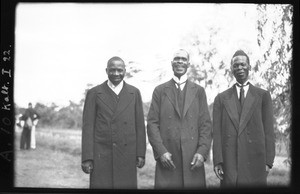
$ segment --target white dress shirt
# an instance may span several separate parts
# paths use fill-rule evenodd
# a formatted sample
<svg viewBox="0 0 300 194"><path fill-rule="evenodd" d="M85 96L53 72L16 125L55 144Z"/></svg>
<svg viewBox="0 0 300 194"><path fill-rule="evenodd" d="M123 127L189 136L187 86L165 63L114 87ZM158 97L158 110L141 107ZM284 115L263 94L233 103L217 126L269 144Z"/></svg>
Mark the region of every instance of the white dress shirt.
<svg viewBox="0 0 300 194"><path fill-rule="evenodd" d="M187 74L185 74L181 76L179 80L174 74L173 79L177 84L176 85L175 83L176 88L178 88L178 84L177 86L178 83L180 86L180 88L182 91L186 83L187 79Z"/></svg>
<svg viewBox="0 0 300 194"><path fill-rule="evenodd" d="M109 87L110 88L111 88L116 95L118 95L122 89L124 84L124 81L123 80L116 86L109 80L108 79L107 84Z"/></svg>
<svg viewBox="0 0 300 194"><path fill-rule="evenodd" d="M245 99L246 98L249 87L249 85L248 81L244 84L243 83L244 94ZM242 85L241 84L237 82L235 86L236 87L238 99L240 98L240 90ZM237 86L238 85L240 86Z"/></svg>

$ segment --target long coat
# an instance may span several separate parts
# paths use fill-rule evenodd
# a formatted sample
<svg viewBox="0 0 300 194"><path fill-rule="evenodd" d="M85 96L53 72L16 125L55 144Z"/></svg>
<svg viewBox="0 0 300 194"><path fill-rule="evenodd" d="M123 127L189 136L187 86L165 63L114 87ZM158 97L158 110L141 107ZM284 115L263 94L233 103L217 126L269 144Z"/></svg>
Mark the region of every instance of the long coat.
<svg viewBox="0 0 300 194"><path fill-rule="evenodd" d="M136 158L138 156L145 157L146 145L146 136L143 110L141 96L138 89L124 82L124 86L119 95L119 101L116 106L114 101L107 91L111 89L107 85L107 81L102 84L95 87L89 90L86 97L83 114L82 141L82 161L93 160L94 168L90 176L90 188L117 188L132 189L137 188L137 181ZM117 108L114 110L114 105Z"/></svg>
<svg viewBox="0 0 300 194"><path fill-rule="evenodd" d="M202 87L189 81L186 82L186 90L185 101L182 116L179 110L178 103L177 104L174 89L175 85L173 79L156 87L153 93L152 101L148 115L147 124L147 130L149 141L152 146L154 154L154 158L157 160L155 174L155 188L166 188L170 189L181 188L191 188L206 187L204 165L194 171L190 170L193 157L195 153L199 153L205 158L207 157L211 143L211 122L208 109L205 91ZM176 168L175 170L164 169L158 158L166 152L170 152Z"/></svg>
<svg viewBox="0 0 300 194"><path fill-rule="evenodd" d="M272 167L275 155L275 145L273 123L273 118L272 103L270 93L265 90L255 87L250 84L241 113L240 117L238 113L237 94L235 86L217 95L214 102L213 113L213 159L214 165L223 163L224 178L221 182L221 186L257 186L266 185L266 180L267 174L265 165Z"/></svg>

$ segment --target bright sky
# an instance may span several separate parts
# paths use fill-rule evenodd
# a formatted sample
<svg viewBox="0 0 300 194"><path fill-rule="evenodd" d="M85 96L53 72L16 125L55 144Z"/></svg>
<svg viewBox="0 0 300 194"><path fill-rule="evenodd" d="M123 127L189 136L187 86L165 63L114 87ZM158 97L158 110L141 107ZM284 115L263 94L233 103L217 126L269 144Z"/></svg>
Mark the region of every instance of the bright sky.
<svg viewBox="0 0 300 194"><path fill-rule="evenodd" d="M255 52L256 35L255 31L255 6L250 4L239 5L231 4L220 5L214 4L169 4L165 3L151 4L123 4L95 3L91 4L69 3L20 3L17 8L16 31L15 74L15 104L25 108L29 102L39 102L47 104L53 102L60 106L67 105L69 100L77 102L82 99L85 88L88 83L96 85L101 83L107 79L105 72L107 60L111 57L117 55L124 59L125 63L129 61L135 61L141 64L142 73L126 81L140 89L144 101L149 101L155 86L171 78L172 74L170 63L173 52L179 48L182 37L192 31L201 31L212 23L220 26L226 34L226 40L219 40L222 44L220 49L223 53L226 59L232 55L237 46L247 45ZM158 68L164 69L169 73L159 82L154 82L155 72ZM203 38L209 35L203 33Z"/></svg>

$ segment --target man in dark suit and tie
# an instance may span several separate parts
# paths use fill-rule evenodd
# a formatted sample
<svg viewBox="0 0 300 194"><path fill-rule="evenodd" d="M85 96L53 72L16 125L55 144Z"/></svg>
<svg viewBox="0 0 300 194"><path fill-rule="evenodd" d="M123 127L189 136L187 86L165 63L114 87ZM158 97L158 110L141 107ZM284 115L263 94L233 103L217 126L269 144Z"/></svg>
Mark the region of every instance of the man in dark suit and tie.
<svg viewBox="0 0 300 194"><path fill-rule="evenodd" d="M171 80L156 87L153 93L152 101L148 115L147 131L150 144L152 145L154 156L156 161L155 180L155 189L188 189L203 188L206 186L205 177L204 162L207 157L211 143L211 120L209 114L205 91L202 87L188 80L186 75L189 64L189 54L184 50L178 50L174 55L172 65L174 76Z"/></svg>
<svg viewBox="0 0 300 194"><path fill-rule="evenodd" d="M82 170L86 173L90 173L90 188L117 189L137 189L137 171L136 167L141 168L145 165L146 139L144 117L140 92L137 88L126 83L123 79L126 71L124 61L119 57L112 57L107 64L106 72L108 76L108 80L101 84L91 89L87 93L83 113L82 140Z"/></svg>
<svg viewBox="0 0 300 194"><path fill-rule="evenodd" d="M213 156L214 170L216 175L221 181L221 187L266 186L267 182L267 176L269 171L272 167L275 155L275 142L273 124L273 113L271 96L269 92L254 86L248 80L249 72L251 68L248 55L243 50L237 50L233 56L231 62L231 71L236 79L237 83L227 90L217 95L214 101L213 112Z"/></svg>

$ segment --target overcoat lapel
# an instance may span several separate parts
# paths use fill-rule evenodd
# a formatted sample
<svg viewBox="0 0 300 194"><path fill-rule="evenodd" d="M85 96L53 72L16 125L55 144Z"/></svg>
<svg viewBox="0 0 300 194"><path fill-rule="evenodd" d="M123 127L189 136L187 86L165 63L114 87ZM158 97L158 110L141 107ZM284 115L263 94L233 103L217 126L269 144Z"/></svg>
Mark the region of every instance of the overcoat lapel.
<svg viewBox="0 0 300 194"><path fill-rule="evenodd" d="M122 90L121 91L119 95L120 99L118 104L117 107L117 108L113 116L112 120L116 118L131 102L134 98L134 92L128 89L127 85L124 81L124 85Z"/></svg>
<svg viewBox="0 0 300 194"><path fill-rule="evenodd" d="M174 91L173 87L174 89L175 85L173 85L173 80L171 79L167 84L166 86L165 93L168 98L173 106L180 117L181 117L181 113L180 113L178 104L176 103L176 99Z"/></svg>
<svg viewBox="0 0 300 194"><path fill-rule="evenodd" d="M244 103L242 110L239 126L239 136L241 133L245 128L247 123L251 117L256 107L258 100L258 98L255 92L255 89L250 83L249 88L249 89L246 97Z"/></svg>
<svg viewBox="0 0 300 194"><path fill-rule="evenodd" d="M224 102L225 108L237 131L238 133L239 129L239 117L237 108L236 103L236 97L235 95L236 91L234 87L234 85L230 90L228 95L226 99L224 99Z"/></svg>
<svg viewBox="0 0 300 194"><path fill-rule="evenodd" d="M195 97L197 91L195 85L194 85L188 80L187 79L186 86L187 88L186 89L185 100L183 114L182 118L184 118L187 112L187 111L192 103Z"/></svg>
<svg viewBox="0 0 300 194"><path fill-rule="evenodd" d="M111 115L113 115L114 110L113 106L114 108L114 103L115 103L113 99L109 94L108 91L107 92L105 88L106 86L109 87L106 85L104 85L108 83L107 82L103 83L102 88L101 86L97 92L97 98L103 102L107 107Z"/></svg>

